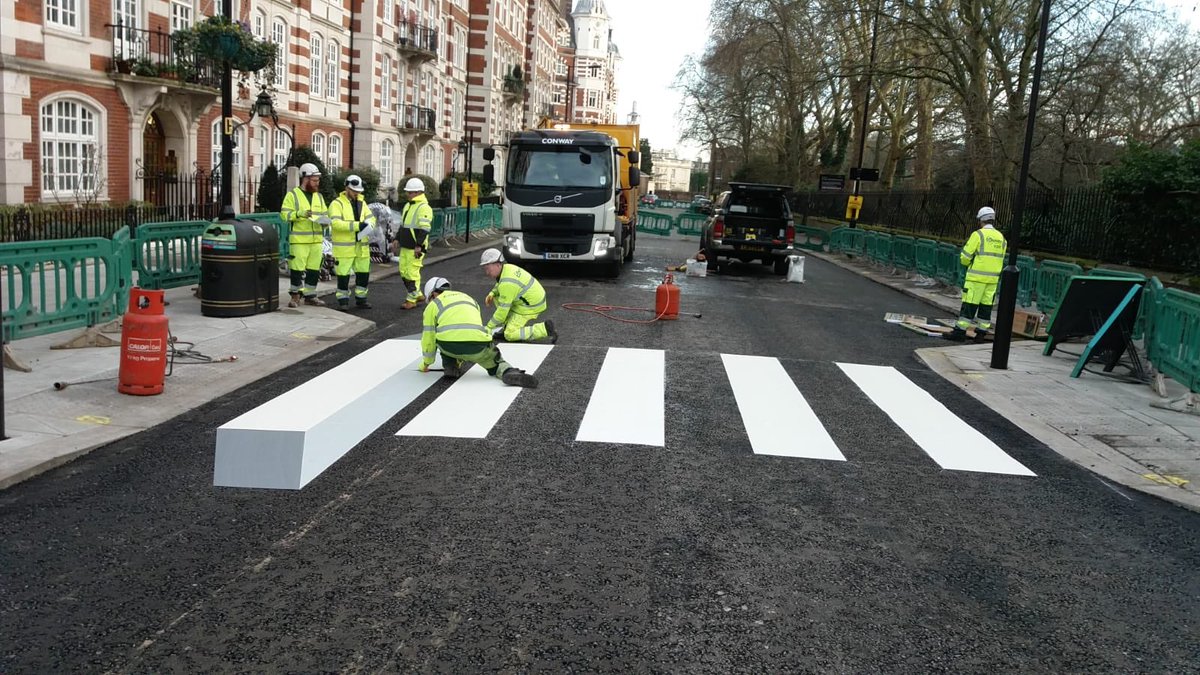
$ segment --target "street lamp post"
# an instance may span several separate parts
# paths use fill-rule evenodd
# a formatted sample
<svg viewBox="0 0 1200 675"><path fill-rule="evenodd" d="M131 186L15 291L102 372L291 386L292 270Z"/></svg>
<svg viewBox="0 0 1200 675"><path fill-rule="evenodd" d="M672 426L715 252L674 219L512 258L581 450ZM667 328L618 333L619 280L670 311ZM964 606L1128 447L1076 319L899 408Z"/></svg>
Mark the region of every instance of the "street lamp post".
<svg viewBox="0 0 1200 675"><path fill-rule="evenodd" d="M867 128L869 121L870 100L872 79L876 56L877 44L878 22L883 0L879 0L881 5L876 7L873 19L868 69L864 93L864 104L858 150L857 167L854 171L851 203L857 203L861 185ZM850 228L857 228L859 208L849 210L852 215L848 224Z"/></svg>
<svg viewBox="0 0 1200 675"><path fill-rule="evenodd" d="M466 169L466 182L472 182L472 159L474 139L474 129L468 129L466 138L462 139L459 144L460 152L465 149L466 157L465 161ZM466 206L465 242L469 244L470 238L471 212L471 206L469 202Z"/></svg>
<svg viewBox="0 0 1200 675"><path fill-rule="evenodd" d="M233 205L232 189L233 191L232 165L234 122L232 108L233 99L232 82L232 70L229 59L221 59L222 128L221 143L221 201L220 220L234 220L236 215ZM235 19L231 0L222 0L222 12L232 23Z"/></svg>
<svg viewBox="0 0 1200 675"><path fill-rule="evenodd" d="M990 368L1007 369L1020 272L1017 263L1034 133L1045 47L1047 40L1051 0L1042 0L1039 33L1025 134L1021 168L1008 240L1008 259L1000 277L1000 295Z"/></svg>

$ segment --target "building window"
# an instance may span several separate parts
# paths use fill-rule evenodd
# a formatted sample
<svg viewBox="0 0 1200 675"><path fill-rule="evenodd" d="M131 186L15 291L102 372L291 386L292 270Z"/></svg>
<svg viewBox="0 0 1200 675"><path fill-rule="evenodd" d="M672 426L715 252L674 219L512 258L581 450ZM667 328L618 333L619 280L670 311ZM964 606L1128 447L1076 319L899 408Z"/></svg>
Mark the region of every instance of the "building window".
<svg viewBox="0 0 1200 675"><path fill-rule="evenodd" d="M275 77L274 84L278 87L283 87L286 91L287 73L287 54L289 46L287 24L279 19L275 19L272 24L272 28L271 41L279 46L277 53L275 65Z"/></svg>
<svg viewBox="0 0 1200 675"><path fill-rule="evenodd" d="M384 57L381 66L381 93L380 104L382 109L386 111L391 107L391 94L392 62L390 57Z"/></svg>
<svg viewBox="0 0 1200 675"><path fill-rule="evenodd" d="M255 165L260 174L267 168L267 151L270 137L268 128L264 125L259 125L255 133L257 152L255 158Z"/></svg>
<svg viewBox="0 0 1200 675"><path fill-rule="evenodd" d="M599 99L598 92L594 90L588 90L587 93L587 107L593 108L598 107L599 103Z"/></svg>
<svg viewBox="0 0 1200 675"><path fill-rule="evenodd" d="M48 25L76 32L80 32L79 7L80 0L45 0L45 20Z"/></svg>
<svg viewBox="0 0 1200 675"><path fill-rule="evenodd" d="M421 170L423 174L431 176L437 174L435 163L434 149L431 144L427 144L422 151Z"/></svg>
<svg viewBox="0 0 1200 675"><path fill-rule="evenodd" d="M340 89L341 75L340 71L341 63L341 50L338 42L332 39L327 42L326 56L327 62L326 73L326 84L325 88L326 94L329 98L335 101L340 101Z"/></svg>
<svg viewBox="0 0 1200 675"><path fill-rule="evenodd" d="M193 22L194 10L191 0L171 0L171 31L174 32L191 28Z"/></svg>
<svg viewBox="0 0 1200 675"><path fill-rule="evenodd" d="M98 113L91 107L77 100L63 99L43 105L41 109L41 152L42 192L47 196L72 198L94 194L98 187L96 176L100 169Z"/></svg>
<svg viewBox="0 0 1200 675"><path fill-rule="evenodd" d="M255 11L252 30L256 38L260 39L265 39L266 14L261 11Z"/></svg>
<svg viewBox="0 0 1200 675"><path fill-rule="evenodd" d="M322 97L323 77L322 73L323 61L323 52L322 54L323 41L320 34L314 33L311 38L310 45L310 71L309 75L310 79L309 84L311 96Z"/></svg>
<svg viewBox="0 0 1200 675"><path fill-rule="evenodd" d="M380 168L381 184L386 188L392 185L393 177L393 151L394 147L392 141L388 140L384 140L381 144L380 151Z"/></svg>
<svg viewBox="0 0 1200 675"><path fill-rule="evenodd" d="M336 134L331 134L328 139L329 146L328 151L327 167L328 171L333 172L340 168L341 164L341 137Z"/></svg>
<svg viewBox="0 0 1200 675"><path fill-rule="evenodd" d="M460 27L456 27L454 41L454 65L458 68L465 69L467 60L467 35L466 30Z"/></svg>
<svg viewBox="0 0 1200 675"><path fill-rule="evenodd" d="M286 166L289 156L290 149L289 140L285 132L280 129L275 129L274 134L274 146L273 161L277 168L281 169Z"/></svg>
<svg viewBox="0 0 1200 675"><path fill-rule="evenodd" d="M221 120L217 119L212 125L211 146L211 169L214 173L219 171L221 167L222 134L221 127ZM242 151L245 144L245 127L240 126L235 129L233 137L234 146L232 160L234 166L239 169L239 173L244 174L246 168Z"/></svg>
<svg viewBox="0 0 1200 675"><path fill-rule="evenodd" d="M597 51L600 47L600 35L597 33L593 35L592 44L592 48Z"/></svg>
<svg viewBox="0 0 1200 675"><path fill-rule="evenodd" d="M325 140L325 136L320 132L314 132L311 141L311 148L313 152L318 158L322 158L324 154Z"/></svg>
<svg viewBox="0 0 1200 675"><path fill-rule="evenodd" d="M451 127L455 129L462 129L461 125L465 123L463 106L464 102L463 93L455 89L452 96Z"/></svg>

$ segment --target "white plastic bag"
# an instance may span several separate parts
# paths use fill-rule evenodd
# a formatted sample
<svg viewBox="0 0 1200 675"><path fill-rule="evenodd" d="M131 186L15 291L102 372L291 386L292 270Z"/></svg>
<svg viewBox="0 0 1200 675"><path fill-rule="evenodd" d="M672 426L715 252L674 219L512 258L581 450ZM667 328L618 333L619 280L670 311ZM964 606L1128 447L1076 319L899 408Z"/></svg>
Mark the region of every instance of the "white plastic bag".
<svg viewBox="0 0 1200 675"><path fill-rule="evenodd" d="M786 281L796 283L804 283L804 272L805 256L791 255L788 258L788 268Z"/></svg>
<svg viewBox="0 0 1200 675"><path fill-rule="evenodd" d="M706 277L707 269L707 263L701 262L694 259L686 259L686 276L699 277Z"/></svg>

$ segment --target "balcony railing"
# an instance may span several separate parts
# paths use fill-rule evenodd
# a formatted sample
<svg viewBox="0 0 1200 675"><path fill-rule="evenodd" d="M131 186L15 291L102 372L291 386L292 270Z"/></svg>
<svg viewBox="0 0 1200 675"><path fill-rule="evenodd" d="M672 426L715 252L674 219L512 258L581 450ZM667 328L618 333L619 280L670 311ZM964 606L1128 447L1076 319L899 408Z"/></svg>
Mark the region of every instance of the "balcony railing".
<svg viewBox="0 0 1200 675"><path fill-rule="evenodd" d="M399 50L411 57L427 60L436 58L438 51L438 31L433 28L405 20L400 22L397 28Z"/></svg>
<svg viewBox="0 0 1200 675"><path fill-rule="evenodd" d="M436 128L435 110L414 105L405 104L397 106L396 126L402 130L427 135L435 134Z"/></svg>
<svg viewBox="0 0 1200 675"><path fill-rule="evenodd" d="M220 72L214 63L195 54L182 53L177 49L171 34L162 31L133 28L119 23L105 25L112 32L112 59L110 65L110 72L140 77L149 77L218 89L220 85Z"/></svg>

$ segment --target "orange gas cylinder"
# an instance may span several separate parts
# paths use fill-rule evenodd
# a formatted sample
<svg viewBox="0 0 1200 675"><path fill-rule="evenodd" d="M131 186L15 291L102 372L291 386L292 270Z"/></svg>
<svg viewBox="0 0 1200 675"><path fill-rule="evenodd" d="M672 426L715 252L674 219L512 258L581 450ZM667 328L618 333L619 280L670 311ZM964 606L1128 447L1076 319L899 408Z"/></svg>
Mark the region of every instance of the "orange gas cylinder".
<svg viewBox="0 0 1200 675"><path fill-rule="evenodd" d="M656 313L661 320L677 320L679 309L680 291L679 287L673 284L673 275L666 275L663 283L657 287L656 294Z"/></svg>
<svg viewBox="0 0 1200 675"><path fill-rule="evenodd" d="M162 393L165 374L168 343L168 319L164 314L164 292L160 290L145 290L135 287L131 289L128 310L123 319L118 391L125 394L138 395L154 395Z"/></svg>

